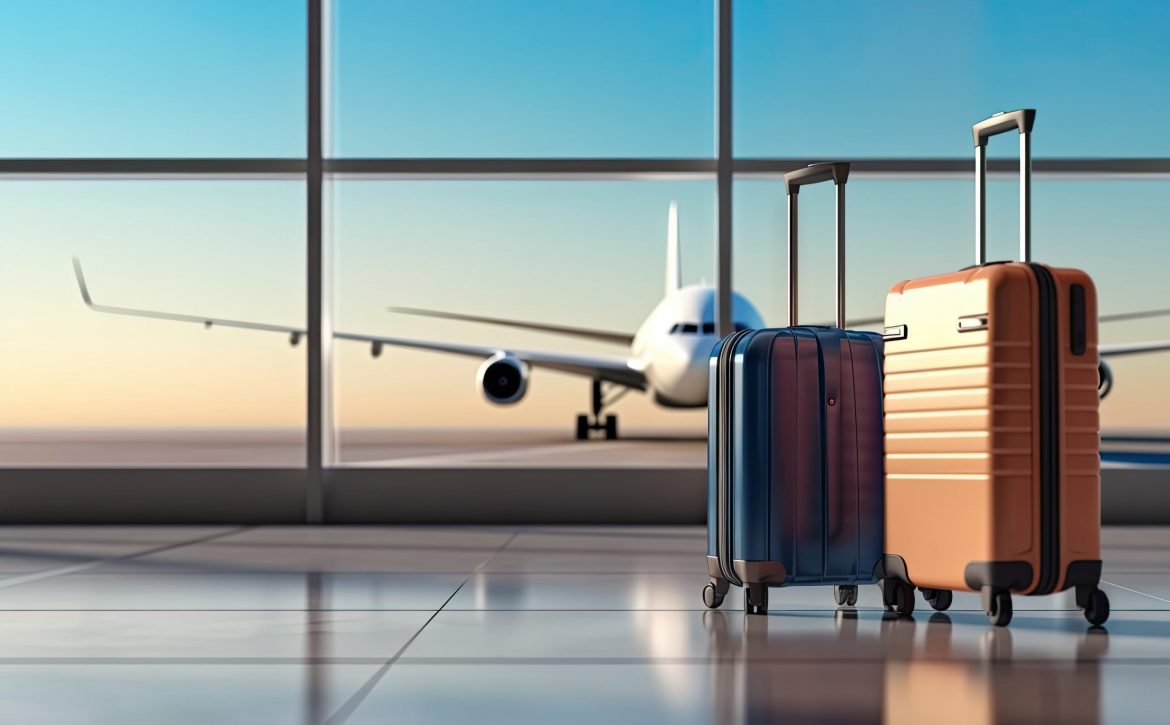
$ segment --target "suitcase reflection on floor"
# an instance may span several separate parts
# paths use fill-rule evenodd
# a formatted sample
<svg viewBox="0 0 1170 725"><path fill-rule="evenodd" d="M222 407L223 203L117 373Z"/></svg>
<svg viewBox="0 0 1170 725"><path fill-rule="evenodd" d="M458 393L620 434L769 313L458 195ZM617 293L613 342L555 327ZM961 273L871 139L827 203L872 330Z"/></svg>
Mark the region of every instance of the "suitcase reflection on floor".
<svg viewBox="0 0 1170 725"><path fill-rule="evenodd" d="M1100 661L1108 647L1108 636L1102 628L1088 628L1077 643L1075 657L1042 662L1014 657L1011 630L993 627L982 634L976 653L953 642L951 617L937 612L930 617L921 649L904 660L887 662L885 669L884 718L885 723L917 722L942 719L949 723L1057 722L1066 723L1097 723L1101 721Z"/></svg>
<svg viewBox="0 0 1170 725"><path fill-rule="evenodd" d="M1015 654L1010 629L987 628L976 613L919 615L916 619L841 607L830 621L822 612L766 617L745 616L736 612L711 611L703 614L715 667L711 680L714 723L803 722L884 722L890 725L911 722L983 723L1034 722L1097 723L1101 721L1100 661L1108 649L1108 636L1102 628L1089 629L1077 640L1075 656L1050 660ZM956 629L975 625L981 630L976 638L956 637ZM825 627L804 624L812 618Z"/></svg>

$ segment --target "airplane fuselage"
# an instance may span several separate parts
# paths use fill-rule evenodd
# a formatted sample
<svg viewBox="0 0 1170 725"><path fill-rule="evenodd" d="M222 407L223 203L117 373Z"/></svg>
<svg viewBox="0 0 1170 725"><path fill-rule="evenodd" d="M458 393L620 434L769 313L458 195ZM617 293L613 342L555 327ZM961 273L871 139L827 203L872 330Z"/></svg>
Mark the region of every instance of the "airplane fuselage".
<svg viewBox="0 0 1170 725"><path fill-rule="evenodd" d="M709 354L718 340L714 326L716 291L711 285L689 285L671 292L656 306L636 333L631 348L631 365L644 371L653 397L661 404L672 407L699 407L707 404ZM733 294L732 319L738 328L761 328L765 323L756 308L743 295Z"/></svg>

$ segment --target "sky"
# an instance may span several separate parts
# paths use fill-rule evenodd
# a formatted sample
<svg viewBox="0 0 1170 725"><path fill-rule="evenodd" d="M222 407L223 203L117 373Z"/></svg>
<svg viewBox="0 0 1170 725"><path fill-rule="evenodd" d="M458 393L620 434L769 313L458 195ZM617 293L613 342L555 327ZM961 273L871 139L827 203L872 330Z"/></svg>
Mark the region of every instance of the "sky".
<svg viewBox="0 0 1170 725"><path fill-rule="evenodd" d="M81 307L68 259L81 253L99 301L291 324L304 324L304 185L298 181L32 181L0 178L0 302L7 311L0 375L19 383L0 393L0 427L303 426L304 355L278 336L93 315ZM1158 2L801 2L736 0L734 147L739 156L962 157L971 153L969 125L992 111L1037 106L1035 156L1168 156L1170 5ZM711 157L714 151L714 10L711 0L443 0L333 0L329 147L334 156L570 156ZM621 354L619 349L522 332L393 317L386 305L412 305L633 331L661 294L667 204L679 201L685 280L712 279L716 188L712 181L488 182L343 180L330 188L338 328L494 344ZM89 156L298 157L304 153L305 10L300 1L50 0L35 3L0 0L0 157ZM1170 306L1165 287L1170 181L1037 181L1033 224L1037 259L1083 267L1097 278L1103 313ZM342 426L569 426L586 401L587 382L555 374L537 375L524 402L507 410L491 407L473 390L476 361L398 350L373 361L362 347L337 346L338 420ZM935 181L856 180L849 185L849 308L857 314L880 312L885 290L897 280L970 264L973 205L969 179ZM735 186L735 284L774 322L784 321L783 196L779 182L744 179ZM1117 386L1102 410L1107 425L1169 427L1170 386L1157 385L1168 359L1154 356L1117 362ZM802 309L817 318L829 317L830 191L803 193ZM1015 248L1015 188L1009 180L992 183L991 257L1008 258ZM702 428L703 414L661 411L639 395L619 407L625 426ZM1107 326L1103 340L1122 341L1170 336L1170 320ZM992 154L1010 156L1017 147L1005 139Z"/></svg>

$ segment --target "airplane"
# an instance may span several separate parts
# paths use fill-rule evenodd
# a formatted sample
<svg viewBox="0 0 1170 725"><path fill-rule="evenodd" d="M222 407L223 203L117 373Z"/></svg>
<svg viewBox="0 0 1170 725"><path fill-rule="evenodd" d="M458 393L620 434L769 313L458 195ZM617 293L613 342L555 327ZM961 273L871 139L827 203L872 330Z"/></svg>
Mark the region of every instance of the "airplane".
<svg viewBox="0 0 1170 725"><path fill-rule="evenodd" d="M587 440L594 431L602 431L606 440L618 438L617 415L604 413L631 390L649 393L657 404L670 408L701 408L707 405L709 353L717 341L715 319L716 287L705 283L686 285L682 284L677 205L672 201L668 209L666 270L664 295L634 334L630 333L394 306L388 310L401 314L487 324L550 333L628 347L628 355L614 356L526 350L336 331L333 338L369 344L372 357L379 358L385 345L482 358L475 381L486 401L498 405L517 404L527 392L531 368L542 368L591 379L590 412L577 415L576 439ZM72 260L83 302L96 312L202 324L207 329L217 326L283 333L295 347L308 332L304 328L98 304L93 301L78 257ZM1103 399L1113 387L1113 372L1104 358L1166 350L1170 350L1170 340L1099 345L1099 394ZM764 320L754 305L741 294L732 293L732 317L735 330L764 328ZM1099 316L1101 322L1147 318L1170 314L1169 309L1131 312ZM883 324L883 318L849 319L849 327L860 328Z"/></svg>

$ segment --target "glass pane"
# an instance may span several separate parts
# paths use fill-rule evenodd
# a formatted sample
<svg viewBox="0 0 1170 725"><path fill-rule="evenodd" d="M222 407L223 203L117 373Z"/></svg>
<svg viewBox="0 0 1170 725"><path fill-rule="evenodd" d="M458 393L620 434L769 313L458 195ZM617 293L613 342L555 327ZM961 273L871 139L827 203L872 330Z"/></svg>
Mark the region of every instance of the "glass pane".
<svg viewBox="0 0 1170 725"><path fill-rule="evenodd" d="M345 157L393 156L412 157L517 156L710 157L714 147L714 13L712 0L682 0L666 3L638 0L452 0L420 3L403 0L335 0L334 35L334 155Z"/></svg>
<svg viewBox="0 0 1170 725"><path fill-rule="evenodd" d="M375 359L368 344L339 340L335 348L336 392L341 462L348 464L404 466L705 466L705 408L675 409L655 403L655 394L680 397L679 403L705 403L705 379L695 391L687 387L688 351L696 351L702 378L714 336L696 331L680 335L680 323L699 325L714 319L702 301L710 299L710 288L695 287L647 324L647 318L665 296L669 202L678 202L682 280L687 285L710 284L713 266L714 184L707 181L667 182L387 181L349 180L334 182L337 330L479 347L472 356L389 346ZM593 366L602 362L624 371L630 359L655 382L646 393L634 390L604 413L620 416L620 436L635 440L612 448L574 447L576 416L589 410ZM477 375L496 351L564 356L570 371L531 364L526 392L513 402L488 402L484 387L498 380ZM390 312L390 305L613 333L619 339ZM644 347L620 340L645 326ZM606 387L607 396L620 393L620 387Z"/></svg>
<svg viewBox="0 0 1170 725"><path fill-rule="evenodd" d="M142 465L304 466L305 348L291 349L287 335L96 312L85 306L69 258L79 256L94 303L304 327L304 183L288 181L0 181L0 230L8 273L0 290L0 305L5 311L5 354L0 357L0 379L11 382L0 389L0 461L7 466Z"/></svg>
<svg viewBox="0 0 1170 725"><path fill-rule="evenodd" d="M1170 183L1159 181L1038 181L1034 182L1033 249L1035 260L1083 269L1095 278L1101 316L1170 308L1164 277L1170 256L1164 230L1170 226ZM847 222L847 308L850 319L883 316L886 290L900 280L954 270L973 263L973 183L960 181L898 181L858 179L849 183ZM780 181L741 181L736 184L735 282L737 290L757 304L770 325L786 324L785 196ZM1114 386L1101 407L1107 462L1115 449L1163 450L1163 443L1111 443L1112 434L1136 431L1158 440L1170 432L1170 388L1163 384L1170 351L1106 358L1114 373ZM800 321L820 324L833 319L833 194L830 186L802 190L800 212ZM993 180L989 185L988 258L1015 259L1018 252L1018 188L1013 180ZM1170 339L1170 315L1145 319L1100 323L1102 344Z"/></svg>
<svg viewBox="0 0 1170 725"><path fill-rule="evenodd" d="M846 309L849 320L882 317L886 292L892 284L902 279L955 269L971 263L972 243L969 185L954 181L882 181L854 179L847 186ZM780 180L744 180L735 183L734 247L733 268L735 289L757 304L769 326L787 325L787 213L784 186ZM800 192L798 306L801 324L831 324L834 319L834 196L832 186L825 183Z"/></svg>
<svg viewBox="0 0 1170 725"><path fill-rule="evenodd" d="M971 154L970 124L994 112L1023 107L1038 108L1034 153L1045 156L1145 156L1170 154L1164 130L1170 120L1170 96L1161 92L1170 55L1164 31L1170 23L1170 5L1157 1L1117 3L1099 0L1054 4L985 0L967 3L942 3L925 0L881 4L857 0L828 3L773 2L769 0L737 0L735 7L735 146L738 156L966 156ZM1004 143L1007 152L1015 152L1014 144Z"/></svg>
<svg viewBox="0 0 1170 725"><path fill-rule="evenodd" d="M303 156L305 147L306 3L301 0L274 2L238 2L234 0L55 0L51 2L0 2L0 82L7 111L0 115L0 157Z"/></svg>

